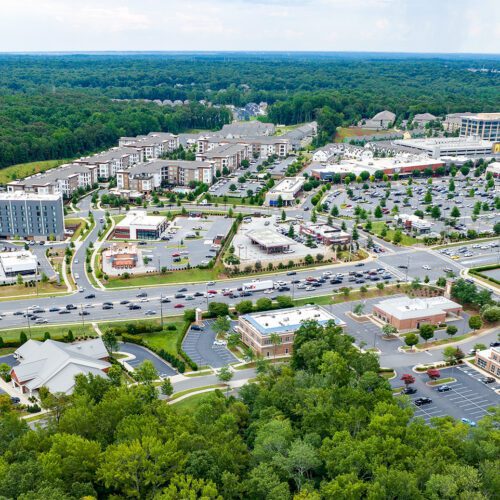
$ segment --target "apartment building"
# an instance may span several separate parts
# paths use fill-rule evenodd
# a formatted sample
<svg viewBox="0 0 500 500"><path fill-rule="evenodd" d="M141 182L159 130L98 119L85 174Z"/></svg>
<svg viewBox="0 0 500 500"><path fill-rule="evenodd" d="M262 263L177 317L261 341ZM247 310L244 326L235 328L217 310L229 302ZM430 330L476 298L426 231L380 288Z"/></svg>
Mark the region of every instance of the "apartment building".
<svg viewBox="0 0 500 500"><path fill-rule="evenodd" d="M209 185L213 183L215 171L213 162L177 160L161 160L157 159L149 162L136 165L130 168L117 171L117 190L129 190L136 191L140 193L148 194L162 186L188 186L192 181L197 182L201 182Z"/></svg>
<svg viewBox="0 0 500 500"><path fill-rule="evenodd" d="M218 145L207 151L203 152L198 152L196 155L196 160L199 161L212 162L216 171L221 171L226 167L229 171L233 171L240 167L242 161L249 158L249 153L250 147L246 144L225 144L221 145Z"/></svg>
<svg viewBox="0 0 500 500"><path fill-rule="evenodd" d="M472 115L461 116L460 137L476 137L488 141L495 142L500 140L500 113L480 113Z"/></svg>
<svg viewBox="0 0 500 500"><path fill-rule="evenodd" d="M141 158L141 152L137 148L131 147L120 147L116 148L112 148L105 152L76 160L74 163L80 165L95 166L97 169L97 174L99 179L108 179L116 176L116 172L120 169L126 168L142 161Z"/></svg>
<svg viewBox="0 0 500 500"><path fill-rule="evenodd" d="M443 123L443 129L448 132L455 132L461 128L461 120L463 116L469 116L474 114L470 112L464 112L462 113L455 113L447 114Z"/></svg>
<svg viewBox="0 0 500 500"><path fill-rule="evenodd" d="M0 238L7 239L17 236L26 239L45 240L51 235L59 240L64 238L64 217L62 196L58 194L50 194L40 195L20 191L18 192L6 192L0 193Z"/></svg>
<svg viewBox="0 0 500 500"><path fill-rule="evenodd" d="M145 162L157 158L168 152L172 152L180 147L179 136L170 133L160 132L152 132L145 136L129 137L121 137L119 140L119 147L127 146L135 148L139 153L139 162Z"/></svg>
<svg viewBox="0 0 500 500"><path fill-rule="evenodd" d="M492 347L485 350L475 352L475 362L478 367L484 370L498 378L500 378L500 348L496 347Z"/></svg>
<svg viewBox="0 0 500 500"><path fill-rule="evenodd" d="M198 138L197 143L197 153L202 154L211 151L220 146L231 144L243 146L247 149L246 153L248 157L257 156L265 158L274 155L285 158L291 152L291 143L289 139L283 137L269 136L248 137L240 138L221 138L217 136L204 135Z"/></svg>
<svg viewBox="0 0 500 500"><path fill-rule="evenodd" d="M344 328L346 323L320 306L314 305L308 305L300 307L248 314L240 316L235 330L241 335L241 340L258 355L265 357L291 355L293 350L294 335L304 321L315 321L324 326L331 323ZM272 333L280 336L281 342L275 345L271 338Z"/></svg>

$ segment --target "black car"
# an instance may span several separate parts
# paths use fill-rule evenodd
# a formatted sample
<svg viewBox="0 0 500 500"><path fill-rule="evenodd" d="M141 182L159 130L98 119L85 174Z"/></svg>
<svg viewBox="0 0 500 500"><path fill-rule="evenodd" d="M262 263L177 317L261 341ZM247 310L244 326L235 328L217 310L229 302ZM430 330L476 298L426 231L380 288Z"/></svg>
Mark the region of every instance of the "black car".
<svg viewBox="0 0 500 500"><path fill-rule="evenodd" d="M191 328L191 330L200 331L204 330L203 329L203 327L198 325L192 325Z"/></svg>
<svg viewBox="0 0 500 500"><path fill-rule="evenodd" d="M482 382L486 384L494 383L496 382L495 378L491 377L484 377L480 379L481 381Z"/></svg>
<svg viewBox="0 0 500 500"><path fill-rule="evenodd" d="M78 308L75 305L71 304L67 304L66 306L66 310L70 311L71 310L75 310Z"/></svg>
<svg viewBox="0 0 500 500"><path fill-rule="evenodd" d="M87 316L91 314L88 311L84 310L80 312L79 311L79 316Z"/></svg>
<svg viewBox="0 0 500 500"><path fill-rule="evenodd" d="M168 298L163 298L162 300L161 298L161 303L169 303L172 301Z"/></svg>
<svg viewBox="0 0 500 500"><path fill-rule="evenodd" d="M124 300L120 301L121 306L122 305L126 305L130 303L131 302L127 300Z"/></svg>
<svg viewBox="0 0 500 500"><path fill-rule="evenodd" d="M443 386L439 386L437 390L439 392L446 392L451 391L451 387L447 385L441 385Z"/></svg>
<svg viewBox="0 0 500 500"><path fill-rule="evenodd" d="M299 284L301 281L298 279L294 279L296 280L292 280L291 283L294 284Z"/></svg>
<svg viewBox="0 0 500 500"><path fill-rule="evenodd" d="M66 309L59 311L59 314L70 314L71 311L67 309Z"/></svg>
<svg viewBox="0 0 500 500"><path fill-rule="evenodd" d="M403 389L402 394L415 394L417 391L418 390L413 387L405 387L407 388Z"/></svg>
<svg viewBox="0 0 500 500"><path fill-rule="evenodd" d="M500 342L499 341L495 341L490 343L490 347L496 347L500 346Z"/></svg>
<svg viewBox="0 0 500 500"><path fill-rule="evenodd" d="M193 294L196 297L201 297L205 295L201 292L198 291Z"/></svg>
<svg viewBox="0 0 500 500"><path fill-rule="evenodd" d="M290 271L286 273L288 276L292 276L298 274L294 271Z"/></svg>
<svg viewBox="0 0 500 500"><path fill-rule="evenodd" d="M20 402L20 398L18 397L11 397L11 403L14 404L19 404Z"/></svg>
<svg viewBox="0 0 500 500"><path fill-rule="evenodd" d="M398 268L403 269L408 269L408 266L406 265L399 265Z"/></svg>
<svg viewBox="0 0 500 500"><path fill-rule="evenodd" d="M354 266L357 267L364 267L365 264L363 263L358 263Z"/></svg>
<svg viewBox="0 0 500 500"><path fill-rule="evenodd" d="M51 307L50 309L49 307L49 312L56 312L60 311L60 308L58 307Z"/></svg>
<svg viewBox="0 0 500 500"><path fill-rule="evenodd" d="M427 397L422 397L415 400L414 399L414 404L417 406L419 406L432 403L432 399L431 399Z"/></svg>
<svg viewBox="0 0 500 500"><path fill-rule="evenodd" d="M104 306L104 305L108 306L110 306L108 305L113 306L113 303L108 301L105 302L104 301L102 305Z"/></svg>
<svg viewBox="0 0 500 500"><path fill-rule="evenodd" d="M113 309L113 305L103 305L102 309L104 310L108 310Z"/></svg>
<svg viewBox="0 0 500 500"><path fill-rule="evenodd" d="M240 293L241 298L242 297L245 297L252 296L252 293L248 291L244 291Z"/></svg>
<svg viewBox="0 0 500 500"><path fill-rule="evenodd" d="M88 299L92 299L96 297L95 294L92 293L87 295L83 298Z"/></svg>
<svg viewBox="0 0 500 500"><path fill-rule="evenodd" d="M330 284L340 284L344 282L340 279L336 278L330 280Z"/></svg>
<svg viewBox="0 0 500 500"><path fill-rule="evenodd" d="M136 304L131 304L128 306L129 310L137 310L141 309L141 306Z"/></svg>
<svg viewBox="0 0 500 500"><path fill-rule="evenodd" d="M188 290L188 289L184 287L182 288L181 288L177 291L180 293L189 291Z"/></svg>
<svg viewBox="0 0 500 500"><path fill-rule="evenodd" d="M146 292L142 292L138 294L135 296L139 298L147 297L147 293Z"/></svg>
<svg viewBox="0 0 500 500"><path fill-rule="evenodd" d="M178 293L176 294L175 294L174 298L178 299L187 297L184 295L186 294Z"/></svg>
<svg viewBox="0 0 500 500"><path fill-rule="evenodd" d="M24 314L22 311L17 311L12 314L15 316L20 316Z"/></svg>

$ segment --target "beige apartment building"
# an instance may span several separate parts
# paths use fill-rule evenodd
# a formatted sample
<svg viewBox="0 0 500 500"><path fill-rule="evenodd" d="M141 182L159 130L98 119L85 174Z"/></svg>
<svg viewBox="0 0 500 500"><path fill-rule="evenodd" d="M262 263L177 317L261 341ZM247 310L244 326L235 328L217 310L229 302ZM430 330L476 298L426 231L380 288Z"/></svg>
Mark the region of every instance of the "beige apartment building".
<svg viewBox="0 0 500 500"><path fill-rule="evenodd" d="M496 347L491 347L491 348L484 350L476 352L475 358L475 362L477 366L485 371L498 378L500 378L500 348Z"/></svg>

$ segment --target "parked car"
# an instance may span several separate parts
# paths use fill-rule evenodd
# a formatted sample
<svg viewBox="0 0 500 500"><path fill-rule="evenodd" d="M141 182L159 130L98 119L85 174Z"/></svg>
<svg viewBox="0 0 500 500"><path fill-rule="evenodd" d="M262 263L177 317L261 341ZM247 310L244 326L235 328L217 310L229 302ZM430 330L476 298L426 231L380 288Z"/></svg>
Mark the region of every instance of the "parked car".
<svg viewBox="0 0 500 500"><path fill-rule="evenodd" d="M413 387L406 387L400 392L403 394L415 394L417 391L417 389Z"/></svg>
<svg viewBox="0 0 500 500"><path fill-rule="evenodd" d="M441 385L443 386L439 386L437 390L439 392L447 392L452 390L450 386L446 385Z"/></svg>
<svg viewBox="0 0 500 500"><path fill-rule="evenodd" d="M417 406L419 406L432 403L432 399L431 399L427 397L422 397L420 398L416 398L418 399L414 400L414 404Z"/></svg>
<svg viewBox="0 0 500 500"><path fill-rule="evenodd" d="M484 377L480 379L481 381L482 382L486 384L495 383L496 381L496 379L492 377Z"/></svg>
<svg viewBox="0 0 500 500"><path fill-rule="evenodd" d="M191 328L191 330L198 331L202 331L204 328L202 326L198 325L192 325Z"/></svg>
<svg viewBox="0 0 500 500"><path fill-rule="evenodd" d="M477 426L476 422L473 421L467 418L461 418L461 422L466 424L472 427L476 427Z"/></svg>

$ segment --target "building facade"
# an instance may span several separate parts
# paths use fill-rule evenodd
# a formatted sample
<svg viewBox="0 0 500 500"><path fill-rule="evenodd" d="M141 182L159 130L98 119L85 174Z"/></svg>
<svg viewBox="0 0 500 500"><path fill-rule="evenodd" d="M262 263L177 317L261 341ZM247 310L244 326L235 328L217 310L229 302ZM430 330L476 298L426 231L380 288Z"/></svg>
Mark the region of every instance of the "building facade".
<svg viewBox="0 0 500 500"><path fill-rule="evenodd" d="M495 377L500 378L500 349L497 347L492 347L485 350L475 352L475 361L477 366Z"/></svg>
<svg viewBox="0 0 500 500"><path fill-rule="evenodd" d="M294 205L297 197L302 190L305 180L303 177L285 177L276 185L266 193L265 200L265 205L268 206L289 206Z"/></svg>
<svg viewBox="0 0 500 500"><path fill-rule="evenodd" d="M57 240L64 239L64 217L62 196L55 194L40 195L21 192L5 192L0 194L0 238L12 238L16 236L25 239L45 240L52 236Z"/></svg>
<svg viewBox="0 0 500 500"><path fill-rule="evenodd" d="M477 137L483 140L494 142L500 141L500 113L480 113L478 114L465 116L461 116L460 137Z"/></svg>

